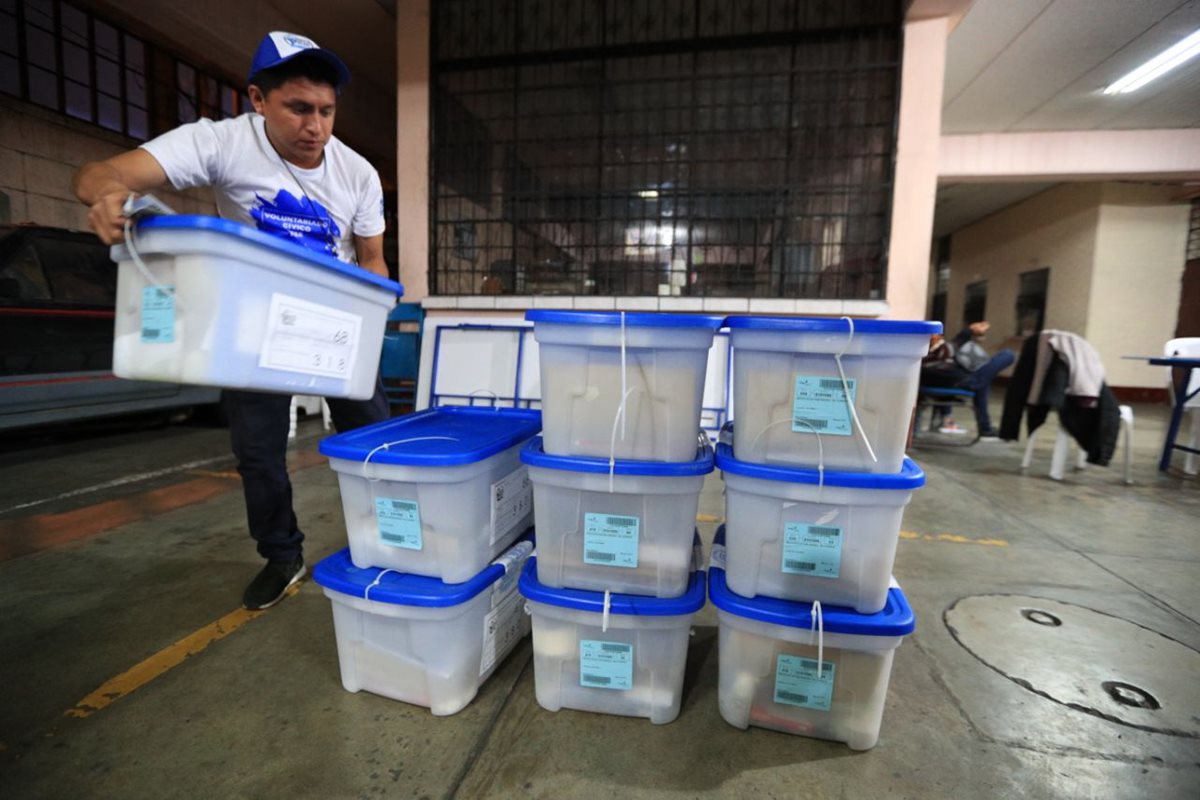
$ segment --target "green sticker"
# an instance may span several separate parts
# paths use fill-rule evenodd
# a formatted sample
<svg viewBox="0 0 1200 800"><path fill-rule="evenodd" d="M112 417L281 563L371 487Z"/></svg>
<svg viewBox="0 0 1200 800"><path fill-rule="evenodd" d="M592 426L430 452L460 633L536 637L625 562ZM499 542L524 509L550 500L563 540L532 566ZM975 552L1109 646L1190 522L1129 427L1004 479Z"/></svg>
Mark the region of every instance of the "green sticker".
<svg viewBox="0 0 1200 800"><path fill-rule="evenodd" d="M376 514L381 542L398 548L422 550L422 537L420 517L418 504L414 501L400 500L388 498L375 498Z"/></svg>
<svg viewBox="0 0 1200 800"><path fill-rule="evenodd" d="M143 293L140 324L141 328L141 342L146 343L173 343L174 339L176 312L175 305L174 287L144 287Z"/></svg>
<svg viewBox="0 0 1200 800"><path fill-rule="evenodd" d="M831 706L834 685L835 665L828 661L821 661L821 674L818 678L818 663L815 659L779 654L777 661L774 702L828 712Z"/></svg>
<svg viewBox="0 0 1200 800"><path fill-rule="evenodd" d="M786 523L784 527L781 568L784 573L806 575L825 578L839 578L842 550L842 527L801 523Z"/></svg>
<svg viewBox="0 0 1200 800"><path fill-rule="evenodd" d="M853 422L843 383L839 378L808 376L799 376L795 379L791 427L793 432L846 436L853 435ZM849 404L855 403L856 394L856 380L848 379L845 386L849 388Z"/></svg>

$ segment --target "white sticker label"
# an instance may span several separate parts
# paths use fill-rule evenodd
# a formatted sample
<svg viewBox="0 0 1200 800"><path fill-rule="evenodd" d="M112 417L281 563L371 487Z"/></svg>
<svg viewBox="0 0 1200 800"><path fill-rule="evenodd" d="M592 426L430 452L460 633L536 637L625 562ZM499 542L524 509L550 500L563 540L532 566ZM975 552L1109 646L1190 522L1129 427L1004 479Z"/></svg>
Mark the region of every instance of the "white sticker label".
<svg viewBox="0 0 1200 800"><path fill-rule="evenodd" d="M528 467L523 465L491 485L491 535L490 544L494 545L518 527L531 511L533 502L532 484L529 478Z"/></svg>
<svg viewBox="0 0 1200 800"><path fill-rule="evenodd" d="M353 370L358 349L362 322L361 316L281 294L275 292L271 299L267 331L260 353L259 367L340 378L349 377Z"/></svg>
<svg viewBox="0 0 1200 800"><path fill-rule="evenodd" d="M484 636L480 672L482 677L509 653L512 649L529 631L529 618L522 613L523 599L519 592L511 592L484 617Z"/></svg>

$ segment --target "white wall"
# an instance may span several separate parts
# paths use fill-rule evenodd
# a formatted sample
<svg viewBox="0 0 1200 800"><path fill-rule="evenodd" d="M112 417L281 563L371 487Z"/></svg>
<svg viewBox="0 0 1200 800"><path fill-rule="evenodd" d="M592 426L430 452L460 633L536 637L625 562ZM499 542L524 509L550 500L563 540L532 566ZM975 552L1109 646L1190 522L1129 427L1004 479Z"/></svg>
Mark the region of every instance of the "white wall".
<svg viewBox="0 0 1200 800"><path fill-rule="evenodd" d="M1015 309L1020 273L1050 267L1045 326L1086 334L1102 184L1069 184L1051 189L999 212L954 234L951 246L951 275L947 304L947 326L951 334L960 329L966 285L985 279L988 283L986 317L993 325L984 345L991 350L1012 345L1017 326Z"/></svg>
<svg viewBox="0 0 1200 800"><path fill-rule="evenodd" d="M951 333L961 324L966 285L983 279L988 282L986 316L993 325L984 345L991 349L1017 346L1015 309L1020 273L1045 267L1050 269L1044 327L1073 331L1087 338L1101 354L1110 386L1161 388L1165 381L1163 371L1121 358L1126 355L1161 353L1164 342L1172 336L1177 320L1189 214L1188 204L1171 202L1179 187L1124 183L1077 183L1055 187L1001 211L953 234L947 312Z"/></svg>
<svg viewBox="0 0 1200 800"><path fill-rule="evenodd" d="M1170 201L1180 192L1178 187L1112 183L1104 185L1090 298L1086 337L1104 356L1107 379L1112 386L1158 387L1165 384L1165 371L1140 362L1119 359L1119 355L1160 354L1165 341L1173 337L1177 320L1188 227L1189 205Z"/></svg>

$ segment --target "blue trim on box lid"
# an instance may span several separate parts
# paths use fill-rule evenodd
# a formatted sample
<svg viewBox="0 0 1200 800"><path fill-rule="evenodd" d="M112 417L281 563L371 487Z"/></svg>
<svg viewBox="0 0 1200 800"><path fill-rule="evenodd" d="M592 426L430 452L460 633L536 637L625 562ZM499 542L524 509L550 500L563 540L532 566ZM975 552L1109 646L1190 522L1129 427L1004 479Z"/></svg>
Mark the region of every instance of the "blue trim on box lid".
<svg viewBox="0 0 1200 800"><path fill-rule="evenodd" d="M732 330L740 329L803 333L849 333L850 325L845 318L778 317L766 316L739 316L726 317L725 325ZM908 334L929 336L942 333L943 327L941 322L916 320L853 319L853 330L855 334Z"/></svg>
<svg viewBox="0 0 1200 800"><path fill-rule="evenodd" d="M364 569L353 566L348 547L332 554L319 562L313 570L314 580L322 586L345 595L396 605L436 608L456 606L470 600L493 585L505 575L507 569L503 564L494 562L468 581L456 584L445 583L436 578L374 567ZM496 561L502 561L518 548L532 549L531 533L528 532Z"/></svg>
<svg viewBox="0 0 1200 800"><path fill-rule="evenodd" d="M682 328L701 328L715 331L722 327L725 319L720 316L688 314L636 312L624 312L625 327ZM622 311L601 311L593 312L539 309L526 311L525 320L533 322L574 325L621 326Z"/></svg>
<svg viewBox="0 0 1200 800"><path fill-rule="evenodd" d="M395 293L398 297L403 296L404 290L401 284L382 277L360 267L317 252L301 245L238 222L205 215L163 215L143 218L137 221L135 230L204 230L227 234L276 251L284 255L306 261L315 266L323 267L349 277Z"/></svg>
<svg viewBox="0 0 1200 800"><path fill-rule="evenodd" d="M688 462L662 462L625 459L615 459L612 472L617 475L660 476L680 477L705 475L713 471L714 461L712 450L706 439L697 449L696 458ZM521 451L521 462L532 466L565 471L599 474L608 474L610 470L609 460L604 458L579 456L561 456L546 454L543 448L543 438L539 436L530 441Z"/></svg>
<svg viewBox="0 0 1200 800"><path fill-rule="evenodd" d="M678 616L699 611L705 604L704 571L698 570L691 573L687 589L682 596L675 598L664 598L616 593L610 594L609 614L636 616ZM575 589L546 587L538 581L536 575L536 555L529 558L522 572L518 586L522 595L530 600L564 608L599 613L603 613L605 593Z"/></svg>
<svg viewBox="0 0 1200 800"><path fill-rule="evenodd" d="M724 569L714 564L708 569L708 595L716 607L729 613L749 619L788 627L807 629L813 627L811 603L764 597L747 598L730 591L726 584ZM822 604L821 614L824 632L855 635L896 637L908 635L915 630L915 616L902 590L895 586L889 589L886 605L876 614L861 614L850 608ZM713 548L725 546L725 526L721 525L714 539Z"/></svg>
<svg viewBox="0 0 1200 800"><path fill-rule="evenodd" d="M392 419L329 437L320 442L319 451L324 456L362 462L369 456L372 464L405 465L443 467L474 463L526 441L541 431L541 412L536 410L507 408L442 406Z"/></svg>
<svg viewBox="0 0 1200 800"><path fill-rule="evenodd" d="M911 458L905 457L900 472L895 474L847 472L824 470L822 485L856 489L913 490L925 485L925 473ZM817 485L822 483L822 475L818 470L777 465L767 465L742 461L735 458L733 447L728 444L717 444L715 462L717 469L733 474L757 479Z"/></svg>

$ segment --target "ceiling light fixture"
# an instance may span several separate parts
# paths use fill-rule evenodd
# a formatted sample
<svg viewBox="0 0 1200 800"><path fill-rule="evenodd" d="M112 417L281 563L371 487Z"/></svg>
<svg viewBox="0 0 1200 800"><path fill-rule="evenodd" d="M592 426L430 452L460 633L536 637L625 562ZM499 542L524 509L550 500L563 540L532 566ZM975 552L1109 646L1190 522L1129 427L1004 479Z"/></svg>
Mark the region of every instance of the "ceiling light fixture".
<svg viewBox="0 0 1200 800"><path fill-rule="evenodd" d="M1152 81L1200 54L1200 29L1190 35L1108 86L1103 90L1104 94L1118 94L1136 91Z"/></svg>
<svg viewBox="0 0 1200 800"><path fill-rule="evenodd" d="M647 189L645 190L641 190L637 192L638 196L643 199L657 199L659 196L659 192L654 189Z"/></svg>

